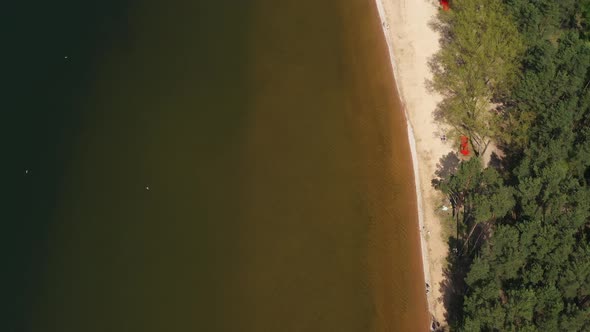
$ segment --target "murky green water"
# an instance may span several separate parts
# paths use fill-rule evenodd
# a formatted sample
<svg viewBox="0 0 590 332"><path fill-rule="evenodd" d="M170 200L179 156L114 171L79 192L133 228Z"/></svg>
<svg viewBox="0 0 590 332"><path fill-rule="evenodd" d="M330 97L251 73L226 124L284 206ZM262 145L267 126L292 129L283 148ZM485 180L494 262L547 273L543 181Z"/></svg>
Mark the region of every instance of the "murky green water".
<svg viewBox="0 0 590 332"><path fill-rule="evenodd" d="M78 26L88 27L61 41L66 59L56 51L48 79L51 93L36 102L46 104L56 116L44 115L45 124L57 129L44 131L50 139L33 157L22 156L14 186L21 188L18 207L33 204L34 210L21 219L34 225L36 237L24 242L33 265L25 269L30 280L21 304L23 324L31 331L318 331L419 330L426 326L424 294L418 251L413 185L404 119L393 91L392 79L373 1L352 0L344 4L340 1L178 1L144 1L129 5L107 5L90 8L68 2L51 8L53 14L63 8L72 25L53 30L69 33ZM21 114L17 117L23 129L30 120ZM65 41L85 46L79 49Z"/></svg>

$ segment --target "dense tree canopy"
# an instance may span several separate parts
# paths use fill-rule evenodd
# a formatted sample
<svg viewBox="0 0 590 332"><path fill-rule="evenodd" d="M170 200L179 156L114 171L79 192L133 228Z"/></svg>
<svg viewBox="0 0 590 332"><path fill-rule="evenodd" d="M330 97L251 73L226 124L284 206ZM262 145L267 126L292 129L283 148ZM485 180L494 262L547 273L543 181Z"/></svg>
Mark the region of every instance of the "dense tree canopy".
<svg viewBox="0 0 590 332"><path fill-rule="evenodd" d="M465 67L463 59L454 64L444 58L464 51L469 58L476 43L468 43L473 33L468 27L482 27L480 20L486 10L469 0L455 0L452 14L441 13L441 20L452 41L446 41L437 59L440 65L434 85L461 79L462 83L451 85L442 104L448 123L469 115L468 108L445 109L450 98L459 98L463 84L473 84L474 90L499 104L496 118L480 118L491 129L482 135L496 139L506 155L500 169L484 168L478 158L463 161L454 174L436 183L437 187L451 199L459 223L455 240L464 250L456 250L452 268L465 271L456 287L461 298L459 312L451 317L451 326L461 331L590 331L590 22L590 1L509 0L488 2L499 12L507 15L487 16L486 20L497 21L484 26L502 25L515 27L502 29L509 44L500 43L498 47L508 48L523 40L524 51L520 59L516 51L508 54L519 61L518 65L492 62L486 64L500 69L492 80L492 68ZM462 9L479 18L471 18L467 26L459 24ZM489 49L495 42L479 35L482 49ZM474 68L470 74L448 74L453 71L462 72ZM449 118L449 111L458 113ZM458 128L467 126L465 120Z"/></svg>

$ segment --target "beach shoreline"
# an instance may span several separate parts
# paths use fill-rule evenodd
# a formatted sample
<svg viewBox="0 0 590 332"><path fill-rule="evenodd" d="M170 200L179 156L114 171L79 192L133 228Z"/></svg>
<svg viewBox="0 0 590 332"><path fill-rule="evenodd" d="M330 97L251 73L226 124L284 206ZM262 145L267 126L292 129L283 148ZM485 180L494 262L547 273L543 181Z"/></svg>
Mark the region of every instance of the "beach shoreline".
<svg viewBox="0 0 590 332"><path fill-rule="evenodd" d="M416 1L396 0L375 0L382 25L382 30L388 47L391 66L407 123L408 136L412 157L418 213L418 222L424 279L430 287L426 293L429 315L444 327L446 314L442 298L443 266L449 249L443 237L441 223L435 212L438 193L433 189L430 182L434 175L438 159L451 151L450 146L440 140L440 127L434 120L432 114L441 97L427 90L426 82L431 76L428 61L439 48L439 35L427 25L436 15L438 9L436 1L420 0Z"/></svg>

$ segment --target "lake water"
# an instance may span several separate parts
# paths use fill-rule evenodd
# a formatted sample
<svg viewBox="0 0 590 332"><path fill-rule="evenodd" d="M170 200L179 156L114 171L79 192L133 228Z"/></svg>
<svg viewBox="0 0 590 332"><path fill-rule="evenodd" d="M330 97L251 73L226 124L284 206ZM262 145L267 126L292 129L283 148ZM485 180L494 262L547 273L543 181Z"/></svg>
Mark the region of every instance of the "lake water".
<svg viewBox="0 0 590 332"><path fill-rule="evenodd" d="M31 14L27 8L17 8L11 24L17 24L27 12L32 24L18 31L19 59L10 73L15 79L8 134L23 137L15 145L10 185L13 205L7 209L9 246L16 249L9 263L10 296L14 296L9 327L29 331L414 331L427 330L426 302L419 250L414 183L404 118L395 89L377 13L372 0L312 0L173 1L107 2L91 6L72 1L42 4Z"/></svg>

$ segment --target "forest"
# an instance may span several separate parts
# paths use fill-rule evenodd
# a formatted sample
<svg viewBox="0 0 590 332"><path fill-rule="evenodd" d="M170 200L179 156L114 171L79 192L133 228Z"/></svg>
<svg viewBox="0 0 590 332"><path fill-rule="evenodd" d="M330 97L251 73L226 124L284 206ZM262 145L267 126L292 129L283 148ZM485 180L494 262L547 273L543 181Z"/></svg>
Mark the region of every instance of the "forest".
<svg viewBox="0 0 590 332"><path fill-rule="evenodd" d="M432 184L452 202L456 228L450 237L445 298L449 328L454 331L590 331L590 9L590 0L454 0L449 11L441 11L433 25L441 34L441 49L430 62L433 70L432 88L444 97L435 114L449 129L449 137L468 136L474 153L470 158L464 158L449 172L441 172ZM490 162L484 165L482 156L492 145L495 149Z"/></svg>

